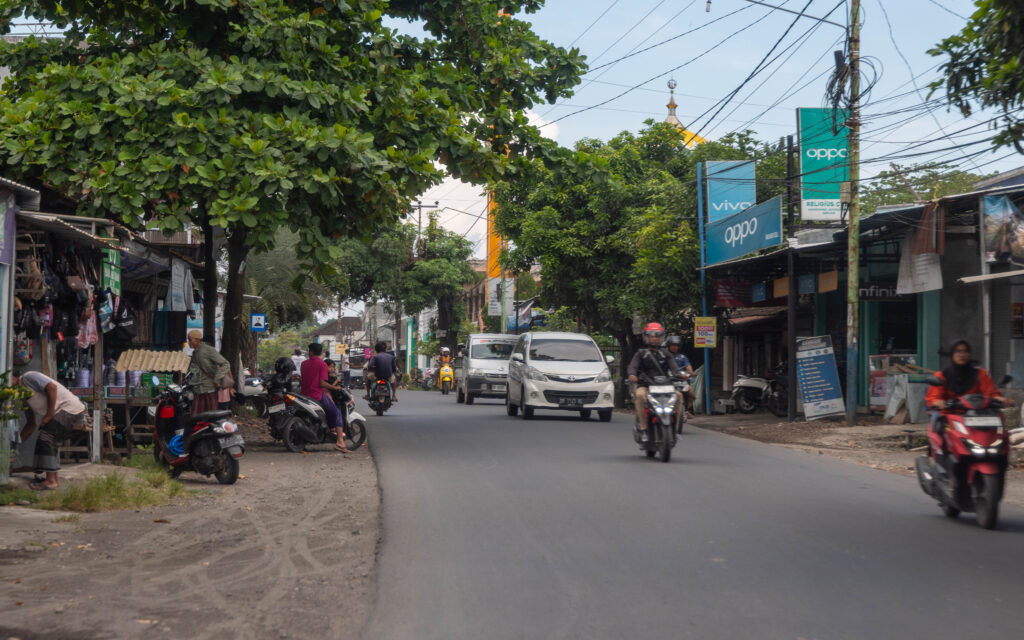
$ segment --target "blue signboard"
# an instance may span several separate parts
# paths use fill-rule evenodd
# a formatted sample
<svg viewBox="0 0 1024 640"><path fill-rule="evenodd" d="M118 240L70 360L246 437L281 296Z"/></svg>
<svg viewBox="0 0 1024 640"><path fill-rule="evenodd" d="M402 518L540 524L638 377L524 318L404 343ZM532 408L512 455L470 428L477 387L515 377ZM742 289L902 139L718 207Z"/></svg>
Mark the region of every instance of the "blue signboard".
<svg viewBox="0 0 1024 640"><path fill-rule="evenodd" d="M253 313L251 316L251 331L256 332L266 332L266 314L261 314Z"/></svg>
<svg viewBox="0 0 1024 640"><path fill-rule="evenodd" d="M765 301L767 298L768 284L761 281L761 283L753 283L751 290L751 302L754 303Z"/></svg>
<svg viewBox="0 0 1024 640"><path fill-rule="evenodd" d="M818 276L815 274L808 274L806 275L798 276L798 294L813 294L817 292L817 286Z"/></svg>
<svg viewBox="0 0 1024 640"><path fill-rule="evenodd" d="M781 195L741 212L707 225L706 230L707 264L711 265L743 256L757 250L782 244L782 218Z"/></svg>
<svg viewBox="0 0 1024 640"><path fill-rule="evenodd" d="M707 161L706 166L707 171L708 215L709 222L717 221L753 206L756 202L755 175L755 161Z"/></svg>
<svg viewBox="0 0 1024 640"><path fill-rule="evenodd" d="M811 419L845 413L845 409L834 352L830 336L807 338L797 338L796 362L797 374L806 419Z"/></svg>

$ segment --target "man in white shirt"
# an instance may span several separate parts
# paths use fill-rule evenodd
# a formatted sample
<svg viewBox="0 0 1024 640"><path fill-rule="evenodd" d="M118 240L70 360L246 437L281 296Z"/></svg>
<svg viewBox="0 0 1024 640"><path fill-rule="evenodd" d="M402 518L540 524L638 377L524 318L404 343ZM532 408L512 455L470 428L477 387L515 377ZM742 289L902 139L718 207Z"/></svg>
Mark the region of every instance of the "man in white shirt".
<svg viewBox="0 0 1024 640"><path fill-rule="evenodd" d="M342 354L340 358L342 376L344 388L349 389L351 386L351 368L348 354Z"/></svg>
<svg viewBox="0 0 1024 640"><path fill-rule="evenodd" d="M26 424L21 433L21 440L25 441L39 426L39 433L34 452L34 465L37 473L45 473L45 478L39 478L29 486L36 491L54 490L59 484L58 476L60 459L59 448L66 439L73 425L85 422L87 417L87 407L65 387L42 373L31 371L23 373L16 372L12 374L11 381L13 385L22 385L34 393L27 399Z"/></svg>
<svg viewBox="0 0 1024 640"><path fill-rule="evenodd" d="M307 359L302 353L301 349L296 348L291 358L295 366L296 373L300 373L302 363Z"/></svg>

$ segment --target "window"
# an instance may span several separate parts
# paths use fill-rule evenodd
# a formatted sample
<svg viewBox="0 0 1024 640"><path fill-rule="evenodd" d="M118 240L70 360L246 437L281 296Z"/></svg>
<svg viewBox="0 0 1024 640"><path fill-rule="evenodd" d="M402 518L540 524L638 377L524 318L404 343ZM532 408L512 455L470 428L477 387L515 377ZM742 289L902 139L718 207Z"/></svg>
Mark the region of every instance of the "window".
<svg viewBox="0 0 1024 640"><path fill-rule="evenodd" d="M600 353L592 342L583 340L563 339L535 339L530 346L529 352L531 361L559 361L582 362L599 362L603 361Z"/></svg>
<svg viewBox="0 0 1024 640"><path fill-rule="evenodd" d="M470 347L470 359L484 359L507 360L511 353L514 345L509 342L489 342L473 344Z"/></svg>

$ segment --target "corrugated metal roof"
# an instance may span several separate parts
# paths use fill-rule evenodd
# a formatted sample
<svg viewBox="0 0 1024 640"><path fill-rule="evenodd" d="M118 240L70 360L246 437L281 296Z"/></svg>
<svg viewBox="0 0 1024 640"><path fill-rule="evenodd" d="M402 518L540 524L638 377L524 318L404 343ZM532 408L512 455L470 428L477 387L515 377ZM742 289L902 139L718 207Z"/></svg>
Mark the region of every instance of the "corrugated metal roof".
<svg viewBox="0 0 1024 640"><path fill-rule="evenodd" d="M38 210L41 202L41 196L40 191L6 178L0 177L0 187L5 187L13 190L18 194L22 196L22 202L20 206L24 210Z"/></svg>
<svg viewBox="0 0 1024 640"><path fill-rule="evenodd" d="M180 351L165 351L129 350L122 353L115 366L115 370L119 372L130 371L161 372L188 372L191 357Z"/></svg>

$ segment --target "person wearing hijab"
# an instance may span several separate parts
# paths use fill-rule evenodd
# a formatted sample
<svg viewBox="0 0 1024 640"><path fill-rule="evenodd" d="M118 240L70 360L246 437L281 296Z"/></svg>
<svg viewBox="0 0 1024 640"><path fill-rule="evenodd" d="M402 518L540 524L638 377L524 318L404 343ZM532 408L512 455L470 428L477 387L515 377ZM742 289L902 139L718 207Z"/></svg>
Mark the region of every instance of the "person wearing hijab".
<svg viewBox="0 0 1024 640"><path fill-rule="evenodd" d="M1007 399L1001 396L989 373L984 369L975 365L971 358L971 348L968 342L961 340L953 345L951 351L951 363L935 376L945 383L941 386L930 386L926 396L926 405L937 412L944 408L947 400L963 395L980 394L989 399L996 399L1008 405Z"/></svg>

